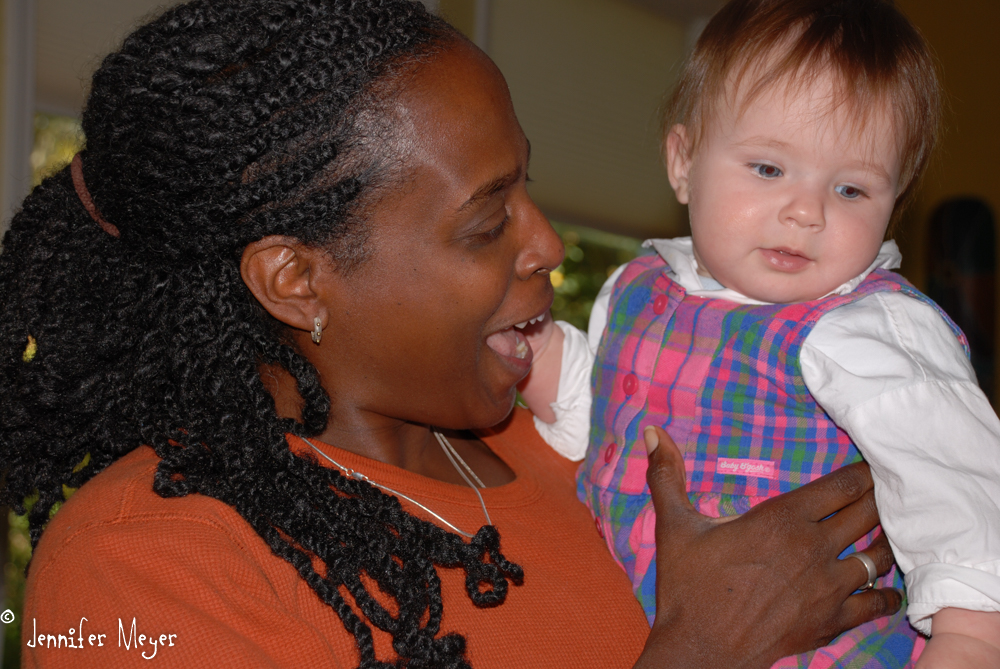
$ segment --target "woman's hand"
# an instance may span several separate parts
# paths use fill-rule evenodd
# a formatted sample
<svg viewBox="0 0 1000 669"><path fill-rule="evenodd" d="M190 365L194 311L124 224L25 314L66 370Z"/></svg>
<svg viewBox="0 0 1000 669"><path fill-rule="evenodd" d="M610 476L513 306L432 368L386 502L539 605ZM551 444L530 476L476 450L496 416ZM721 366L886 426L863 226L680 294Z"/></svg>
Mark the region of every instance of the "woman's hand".
<svg viewBox="0 0 1000 669"><path fill-rule="evenodd" d="M838 561L840 552L879 523L868 468L864 463L847 466L794 491L764 502L742 516L727 521L707 518L695 510L687 499L683 459L669 436L662 429L648 427L645 435L649 459L647 478L656 512L657 574L657 615L638 667L720 667L735 669L770 667L777 659L823 646L841 632L878 617L895 613L901 605L901 594L893 590L874 590L851 595L868 580L864 566L857 560ZM892 554L884 535L865 550L883 574L892 564Z"/></svg>

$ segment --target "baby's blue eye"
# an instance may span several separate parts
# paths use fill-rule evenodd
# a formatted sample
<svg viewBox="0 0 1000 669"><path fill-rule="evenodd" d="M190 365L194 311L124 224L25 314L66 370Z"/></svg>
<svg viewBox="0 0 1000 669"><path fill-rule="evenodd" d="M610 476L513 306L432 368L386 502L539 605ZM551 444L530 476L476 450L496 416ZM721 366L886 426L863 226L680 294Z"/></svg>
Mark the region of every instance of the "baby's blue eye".
<svg viewBox="0 0 1000 669"><path fill-rule="evenodd" d="M770 179L776 178L782 175L782 171L775 166L767 164L751 164L751 166L756 173L763 178Z"/></svg>
<svg viewBox="0 0 1000 669"><path fill-rule="evenodd" d="M836 192L847 199L856 199L862 196L863 192L859 189L853 186L845 185L835 187Z"/></svg>

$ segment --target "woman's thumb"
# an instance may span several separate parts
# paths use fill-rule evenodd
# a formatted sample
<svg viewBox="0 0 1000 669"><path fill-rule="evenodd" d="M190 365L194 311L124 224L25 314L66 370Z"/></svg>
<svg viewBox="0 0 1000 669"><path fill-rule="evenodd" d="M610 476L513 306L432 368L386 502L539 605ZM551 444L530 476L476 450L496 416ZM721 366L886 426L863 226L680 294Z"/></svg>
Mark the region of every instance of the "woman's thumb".
<svg viewBox="0 0 1000 669"><path fill-rule="evenodd" d="M648 456L647 481L658 520L668 522L693 513L699 516L687 497L684 460L675 443L668 433L660 427L651 425L644 428L643 436Z"/></svg>

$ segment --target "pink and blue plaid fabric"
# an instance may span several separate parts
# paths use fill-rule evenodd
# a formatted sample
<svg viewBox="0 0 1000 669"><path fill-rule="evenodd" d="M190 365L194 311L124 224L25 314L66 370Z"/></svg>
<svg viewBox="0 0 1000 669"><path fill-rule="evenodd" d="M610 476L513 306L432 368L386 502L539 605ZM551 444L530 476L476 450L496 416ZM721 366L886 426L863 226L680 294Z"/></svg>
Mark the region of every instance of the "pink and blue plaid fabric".
<svg viewBox="0 0 1000 669"><path fill-rule="evenodd" d="M592 377L593 403L589 451L579 473L579 495L595 515L599 532L632 581L635 592L651 623L655 614L655 518L645 481L646 457L640 441L643 427L653 424L666 428L685 455L689 496L700 512L717 517L744 513L760 501L795 488L862 457L849 438L816 403L804 384L799 363L800 348L821 315L878 291L900 291L938 308L897 274L877 269L852 293L803 303L782 305L741 305L727 301L692 297L668 277L669 268L658 255L636 259L628 265L612 291L608 325L599 348ZM777 667L910 667L924 644L902 613L850 630L821 651L783 660ZM894 569L879 581L879 587L903 588L902 578ZM878 528L845 552L864 549L879 532ZM967 344L960 330L938 309L967 349Z"/></svg>

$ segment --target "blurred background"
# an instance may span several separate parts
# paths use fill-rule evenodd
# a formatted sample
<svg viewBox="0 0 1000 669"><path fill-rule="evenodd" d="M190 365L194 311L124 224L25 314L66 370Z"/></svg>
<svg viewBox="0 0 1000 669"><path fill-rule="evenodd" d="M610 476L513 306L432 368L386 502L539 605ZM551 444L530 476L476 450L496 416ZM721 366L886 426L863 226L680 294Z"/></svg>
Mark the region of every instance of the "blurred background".
<svg viewBox="0 0 1000 669"><path fill-rule="evenodd" d="M423 0L430 10L446 18L492 57L506 76L520 121L532 144L531 193L561 234L567 248L566 262L552 276L556 291L555 316L584 327L597 290L613 270L639 253L642 238L687 235L687 213L673 198L659 156L659 107L674 82L682 61L711 15L722 3L717 0ZM1000 3L995 0L895 0L930 42L938 58L949 103L942 144L913 204L895 237L904 255L903 274L941 303L969 334L979 382L995 404L996 293L994 216L1000 205L1000 126L1000 57L994 35L1000 23ZM0 0L0 233L22 199L43 177L64 166L84 143L78 121L91 73L129 30L173 3L154 0ZM18 667L20 610L24 567L31 555L22 520L0 509L0 560L4 565L0 610L10 609L16 616L0 636L2 667Z"/></svg>

